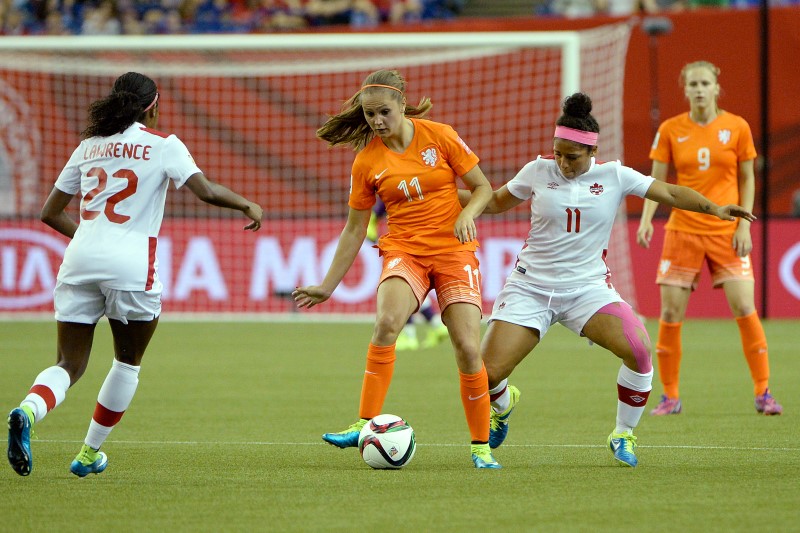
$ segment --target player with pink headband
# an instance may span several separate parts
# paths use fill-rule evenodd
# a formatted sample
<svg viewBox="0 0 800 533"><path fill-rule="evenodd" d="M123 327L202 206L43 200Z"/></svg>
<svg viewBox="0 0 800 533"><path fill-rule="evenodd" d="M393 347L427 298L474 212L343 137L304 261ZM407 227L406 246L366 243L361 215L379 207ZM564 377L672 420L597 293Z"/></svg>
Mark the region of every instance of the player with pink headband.
<svg viewBox="0 0 800 533"><path fill-rule="evenodd" d="M691 189L661 182L622 165L619 161L601 162L595 159L600 126L591 114L592 102L588 95L577 92L564 101L562 114L556 122L552 157L538 157L523 167L513 179L494 192L485 212L500 214L531 198L531 228L514 268L496 300L481 349L488 376L492 409L489 444L493 448L500 446L507 436L509 418L520 398L520 391L507 381L516 366L535 348L552 325L559 322L572 331L607 349L622 360L616 381L617 397L616 424L606 443L621 466L637 466L635 429L644 410L652 384L651 343L646 329L612 285L610 272L605 262L610 234L618 208L627 195L634 195L679 208L716 216L724 220L755 218L750 212L736 205L719 206ZM469 200L469 191L458 191L462 203Z"/></svg>

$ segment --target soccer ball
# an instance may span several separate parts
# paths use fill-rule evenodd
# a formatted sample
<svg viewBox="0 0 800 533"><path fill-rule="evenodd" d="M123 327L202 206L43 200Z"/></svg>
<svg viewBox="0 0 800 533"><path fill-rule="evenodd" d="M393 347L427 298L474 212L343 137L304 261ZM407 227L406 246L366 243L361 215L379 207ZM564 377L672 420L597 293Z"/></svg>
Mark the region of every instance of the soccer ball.
<svg viewBox="0 0 800 533"><path fill-rule="evenodd" d="M361 430L358 438L359 450L366 464L375 469L398 469L403 467L411 461L414 455L416 447L415 437L413 428L401 417L389 414L381 414L368 421Z"/></svg>

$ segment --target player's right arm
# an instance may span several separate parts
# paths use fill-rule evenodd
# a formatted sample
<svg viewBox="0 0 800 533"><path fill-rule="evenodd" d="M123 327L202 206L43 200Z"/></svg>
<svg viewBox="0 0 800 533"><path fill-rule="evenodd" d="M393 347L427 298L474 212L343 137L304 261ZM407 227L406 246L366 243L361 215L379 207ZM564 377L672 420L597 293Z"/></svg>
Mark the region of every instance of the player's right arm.
<svg viewBox="0 0 800 533"><path fill-rule="evenodd" d="M636 235L638 244L644 248L648 248L654 231L652 220L659 203L649 199L645 199L642 211L639 228ZM658 160L653 160L651 172L651 176L657 180L666 183L668 172L669 164Z"/></svg>
<svg viewBox="0 0 800 533"><path fill-rule="evenodd" d="M42 209L40 219L46 224L60 233L72 239L78 227L78 223L71 217L65 211L69 203L75 195L64 192L54 186Z"/></svg>
<svg viewBox="0 0 800 533"><path fill-rule="evenodd" d="M492 196L482 213L495 214L505 212L521 204L524 200L515 196L509 192L507 185L503 185L500 189L493 191ZM459 201L463 208L471 199L471 192L467 190L459 189L458 193L459 197Z"/></svg>
<svg viewBox="0 0 800 533"><path fill-rule="evenodd" d="M292 295L298 307L312 307L327 300L339 284L355 260L365 239L370 216L371 209L358 210L351 207L349 211L347 222L340 236L332 262L324 279L320 285L299 287L294 290Z"/></svg>

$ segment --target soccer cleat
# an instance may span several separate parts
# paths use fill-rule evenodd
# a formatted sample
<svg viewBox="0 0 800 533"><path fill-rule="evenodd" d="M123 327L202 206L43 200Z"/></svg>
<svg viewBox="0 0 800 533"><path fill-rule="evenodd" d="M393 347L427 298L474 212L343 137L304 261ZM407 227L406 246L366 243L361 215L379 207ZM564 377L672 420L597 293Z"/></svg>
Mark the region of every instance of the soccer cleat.
<svg viewBox="0 0 800 533"><path fill-rule="evenodd" d="M472 444L471 446L472 460L476 468L481 469L500 469L502 467L493 456L490 448L488 444Z"/></svg>
<svg viewBox="0 0 800 533"><path fill-rule="evenodd" d="M31 430L32 426L30 417L23 408L15 408L8 414L8 460L15 472L21 476L28 476L32 470L32 457L30 445Z"/></svg>
<svg viewBox="0 0 800 533"><path fill-rule="evenodd" d="M358 447L358 442L359 434L361 430L368 421L367 419L361 419L341 432L333 433L326 433L322 435L323 440L331 444L340 448Z"/></svg>
<svg viewBox="0 0 800 533"><path fill-rule="evenodd" d="M370 241L374 243L378 242L378 217L373 211L370 216L369 222L367 228L366 238Z"/></svg>
<svg viewBox="0 0 800 533"><path fill-rule="evenodd" d="M782 412L782 406L778 404L767 388L763 394L755 397L755 408L757 412L766 415L780 415Z"/></svg>
<svg viewBox="0 0 800 533"><path fill-rule="evenodd" d="M84 477L90 474L98 474L102 472L106 469L108 462L106 454L92 448L88 445L84 444L80 452L72 462L70 468L71 473L80 477Z"/></svg>
<svg viewBox="0 0 800 533"><path fill-rule="evenodd" d="M420 346L418 339L410 333L402 330L396 341L395 349L398 351L405 351L418 350Z"/></svg>
<svg viewBox="0 0 800 533"><path fill-rule="evenodd" d="M438 324L440 325L430 327L424 340L421 345L422 348L431 348L440 344L449 338L449 332L447 328L444 324Z"/></svg>
<svg viewBox="0 0 800 533"><path fill-rule="evenodd" d="M615 458L622 466L637 467L638 460L635 454L636 442L636 438L631 431L624 433L611 433L608 438L607 443Z"/></svg>
<svg viewBox="0 0 800 533"><path fill-rule="evenodd" d="M489 446L493 449L497 448L503 443L507 436L508 430L508 420L515 406L519 401L521 393L517 387L509 384L508 389L510 396L510 400L509 407L500 414L491 409L490 427Z"/></svg>
<svg viewBox="0 0 800 533"><path fill-rule="evenodd" d="M656 416L660 416L674 414L680 414L682 410L682 405L679 398L670 398L666 395L662 395L661 400L655 408L651 410L650 415Z"/></svg>

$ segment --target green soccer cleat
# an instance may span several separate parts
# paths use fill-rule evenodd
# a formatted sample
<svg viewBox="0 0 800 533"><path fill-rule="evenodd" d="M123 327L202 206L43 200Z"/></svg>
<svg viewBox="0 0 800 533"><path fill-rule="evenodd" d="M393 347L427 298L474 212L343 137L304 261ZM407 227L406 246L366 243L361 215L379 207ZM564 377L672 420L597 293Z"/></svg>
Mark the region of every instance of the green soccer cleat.
<svg viewBox="0 0 800 533"><path fill-rule="evenodd" d="M361 419L344 430L334 433L326 433L322 435L323 440L337 447L342 448L357 447L359 435L361 430L368 421L367 419Z"/></svg>
<svg viewBox="0 0 800 533"><path fill-rule="evenodd" d="M424 340L421 345L422 348L431 348L440 344L449 339L449 332L447 328L444 324L438 324L440 325L430 327Z"/></svg>
<svg viewBox="0 0 800 533"><path fill-rule="evenodd" d="M623 433L618 433L612 432L607 439L607 443L615 458L621 466L637 467L638 461L635 453L635 448L637 447L636 438L631 431Z"/></svg>
<svg viewBox="0 0 800 533"><path fill-rule="evenodd" d="M420 344L415 334L412 334L411 332L404 329L397 338L395 346L396 351L411 351L420 349Z"/></svg>
<svg viewBox="0 0 800 533"><path fill-rule="evenodd" d="M77 476L84 477L90 474L98 474L102 472L106 469L108 463L108 459L105 453L95 450L84 443L81 450L71 464L70 471Z"/></svg>
<svg viewBox="0 0 800 533"><path fill-rule="evenodd" d="M488 444L471 444L472 461L477 469L500 469L502 467L493 456L490 448Z"/></svg>
<svg viewBox="0 0 800 533"><path fill-rule="evenodd" d="M521 394L518 388L512 385L508 385L508 389L510 396L510 400L509 407L501 413L497 413L492 408L491 412L489 445L493 449L498 447L503 443L507 436L508 430L509 418L512 412L519 400Z"/></svg>

